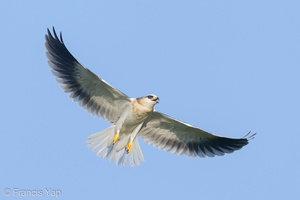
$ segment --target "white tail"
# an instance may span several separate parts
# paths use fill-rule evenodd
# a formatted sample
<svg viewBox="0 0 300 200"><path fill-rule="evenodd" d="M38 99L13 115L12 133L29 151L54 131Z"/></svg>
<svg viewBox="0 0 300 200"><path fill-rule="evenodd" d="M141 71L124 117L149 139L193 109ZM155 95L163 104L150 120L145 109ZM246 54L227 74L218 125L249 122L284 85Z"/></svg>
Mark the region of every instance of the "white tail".
<svg viewBox="0 0 300 200"><path fill-rule="evenodd" d="M121 164L125 165L128 163L132 166L136 165L140 165L140 161L144 161L144 157L139 145L139 143L137 137L134 139L133 144L131 151L127 153L125 146L129 140L130 135L124 135L120 134L119 142L118 140L114 145L113 142L113 138L116 132L115 131L115 126L111 126L106 129L99 132L93 134L89 136L87 142L89 147L92 147L92 151L96 152L98 156L102 156L104 158L109 158L111 162L114 162L119 165Z"/></svg>

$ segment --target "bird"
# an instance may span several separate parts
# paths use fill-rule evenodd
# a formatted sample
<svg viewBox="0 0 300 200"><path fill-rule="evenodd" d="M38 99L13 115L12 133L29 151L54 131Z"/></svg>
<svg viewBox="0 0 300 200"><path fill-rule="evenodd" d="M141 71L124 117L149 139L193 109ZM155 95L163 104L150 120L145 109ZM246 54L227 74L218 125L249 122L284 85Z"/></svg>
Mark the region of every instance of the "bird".
<svg viewBox="0 0 300 200"><path fill-rule="evenodd" d="M153 146L178 155L185 155L191 157L208 157L221 156L235 151L240 149L249 143L249 140L253 139L256 133L250 135L251 131L242 138L235 138L225 137L211 133L189 124L178 120L155 110L154 107L159 101L159 97L153 94L145 95L141 97L135 98L130 97L117 89L85 67L69 52L63 40L62 33L58 36L53 26L52 34L48 27L45 39L46 55L48 59L48 64L52 69L51 71L62 88L64 92L68 93L70 98L91 113L110 122L111 126L103 130L88 136L87 143L97 155L110 160L118 165L125 165L130 164L130 166L140 165L145 159L138 141L138 137L142 138L146 142Z"/></svg>

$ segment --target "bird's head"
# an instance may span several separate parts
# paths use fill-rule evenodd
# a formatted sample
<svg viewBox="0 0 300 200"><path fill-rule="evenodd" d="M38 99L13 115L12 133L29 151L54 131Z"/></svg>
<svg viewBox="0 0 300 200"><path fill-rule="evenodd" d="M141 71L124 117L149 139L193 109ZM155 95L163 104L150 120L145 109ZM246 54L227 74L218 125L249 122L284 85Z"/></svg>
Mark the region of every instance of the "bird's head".
<svg viewBox="0 0 300 200"><path fill-rule="evenodd" d="M138 98L140 104L141 104L149 108L153 108L155 104L159 102L159 98L155 95L153 94L149 94L147 95L146 95L142 97Z"/></svg>

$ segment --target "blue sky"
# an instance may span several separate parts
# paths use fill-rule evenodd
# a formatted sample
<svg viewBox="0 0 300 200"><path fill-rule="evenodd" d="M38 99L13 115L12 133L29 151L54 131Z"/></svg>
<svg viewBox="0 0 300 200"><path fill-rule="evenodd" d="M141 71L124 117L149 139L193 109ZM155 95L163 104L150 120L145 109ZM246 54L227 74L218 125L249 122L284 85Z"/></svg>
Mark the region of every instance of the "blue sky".
<svg viewBox="0 0 300 200"><path fill-rule="evenodd" d="M1 159L0 182L0 199L142 199L249 199L297 199L300 195L299 117L300 111L299 77L300 73L300 1L199 1L154 1L0 1L0 9L2 74L0 79L1 95L0 155ZM84 65L108 82L129 96L138 97L150 93L158 95L161 100L156 109L173 117L217 134L230 137L242 137L250 131L259 133L248 146L237 152L221 157L200 159L178 156L153 147L139 140L146 159L139 167L118 166L95 155L85 143L87 136L108 127L110 123L91 115L69 99L55 81L45 58L44 36L47 28L54 27L63 33L65 43L74 56ZM21 196L20 190L34 190L42 192L41 196ZM45 190L61 191L60 196L56 198Z"/></svg>

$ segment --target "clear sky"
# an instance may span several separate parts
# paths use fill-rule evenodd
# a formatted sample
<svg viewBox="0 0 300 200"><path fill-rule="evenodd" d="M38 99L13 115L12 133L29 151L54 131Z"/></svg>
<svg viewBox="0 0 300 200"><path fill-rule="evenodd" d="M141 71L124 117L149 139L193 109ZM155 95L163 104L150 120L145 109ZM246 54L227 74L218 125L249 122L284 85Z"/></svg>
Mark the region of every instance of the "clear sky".
<svg viewBox="0 0 300 200"><path fill-rule="evenodd" d="M57 1L4 1L0 1L1 87L0 164L0 199L131 199L203 199L242 200L265 199L279 200L286 199L293 200L300 198L300 147L300 91L300 1L259 0L243 1L206 0L188 1ZM70 100L55 81L47 64L44 48L46 29L53 26L63 33L65 43L74 56L84 65L115 87L133 98L153 93L160 97L160 103L156 106L157 110L216 134L231 137L242 137L250 131L258 133L255 139L242 149L226 156L202 159L175 155L153 147L139 140L146 159L139 167L120 166L96 156L86 144L87 136L104 129L110 124L92 115ZM38 191L31 194L22 195L22 190Z"/></svg>

